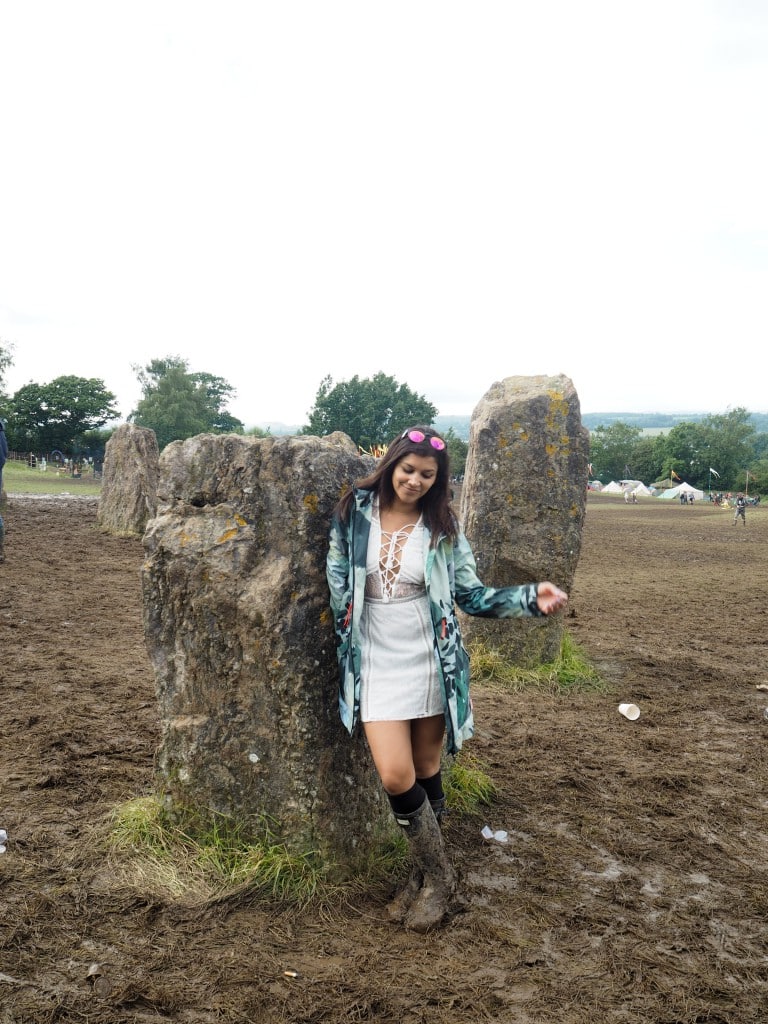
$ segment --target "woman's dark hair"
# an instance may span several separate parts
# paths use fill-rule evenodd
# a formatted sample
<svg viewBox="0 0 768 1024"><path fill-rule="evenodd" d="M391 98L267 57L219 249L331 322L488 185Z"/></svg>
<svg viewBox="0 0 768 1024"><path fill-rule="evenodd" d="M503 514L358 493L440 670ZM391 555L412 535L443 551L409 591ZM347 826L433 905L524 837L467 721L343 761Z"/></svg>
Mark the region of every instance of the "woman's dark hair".
<svg viewBox="0 0 768 1024"><path fill-rule="evenodd" d="M435 458L437 465L437 475L434 483L419 502L419 509L431 534L431 543L435 545L442 534L454 540L458 532L457 518L451 507L450 470L448 451L443 438L429 426L414 426L406 429L391 442L372 473L355 481L354 488L373 491L378 497L380 508L385 509L393 504L395 496L392 480L394 469L403 458L410 454ZM343 522L348 522L353 502L353 491L351 488L337 504L336 513ZM442 443L440 447L434 447L433 438ZM415 435L422 440L413 440L410 435Z"/></svg>

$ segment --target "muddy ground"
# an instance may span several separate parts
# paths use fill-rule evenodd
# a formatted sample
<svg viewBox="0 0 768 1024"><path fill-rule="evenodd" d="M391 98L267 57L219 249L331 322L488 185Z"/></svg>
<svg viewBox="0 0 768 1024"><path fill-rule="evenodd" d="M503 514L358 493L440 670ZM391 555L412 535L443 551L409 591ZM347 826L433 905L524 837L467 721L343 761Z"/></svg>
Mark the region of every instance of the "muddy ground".
<svg viewBox="0 0 768 1024"><path fill-rule="evenodd" d="M766 581L768 577L768 509L748 510L746 528L706 503L685 507L648 499L636 507L592 495L567 627L602 671L610 692L564 698L535 693L512 696L475 688L478 733L471 746L498 786L498 798L481 818L452 816L446 840L464 876L469 908L444 929L426 937L405 933L384 920L387 889L299 912L240 898L207 907L164 899L125 886L105 866L103 838L110 809L152 789L158 722L140 622L140 541L110 538L97 531L95 501L11 497L6 511L7 561L0 569L0 825L8 832L7 852L0 856L0 1022L98 1024L159 1021L194 1022L497 1022L524 1024L755 1024L768 1020L768 735L766 680ZM510 833L508 845L484 842L478 833L485 823ZM643 713L635 723L617 714L618 701L636 701ZM101 964L102 978L86 977L93 963Z"/></svg>

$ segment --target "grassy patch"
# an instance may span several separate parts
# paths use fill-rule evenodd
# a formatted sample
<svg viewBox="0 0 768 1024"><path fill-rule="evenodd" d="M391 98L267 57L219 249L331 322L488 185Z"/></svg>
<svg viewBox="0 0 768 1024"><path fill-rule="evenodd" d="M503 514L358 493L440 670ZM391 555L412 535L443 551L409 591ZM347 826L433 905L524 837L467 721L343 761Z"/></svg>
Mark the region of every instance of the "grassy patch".
<svg viewBox="0 0 768 1024"><path fill-rule="evenodd" d="M74 477L65 469L58 470L50 464L44 473L38 467L30 467L19 461L12 460L7 462L3 468L3 488L8 495L19 494L66 494L92 496L99 496L101 489L101 479L94 480L89 469L86 476Z"/></svg>
<svg viewBox="0 0 768 1024"><path fill-rule="evenodd" d="M443 782L448 807L453 812L472 815L478 813L481 807L491 803L496 793L496 787L480 761L472 754L465 750L461 750L444 774Z"/></svg>
<svg viewBox="0 0 768 1024"><path fill-rule="evenodd" d="M608 688L590 661L568 633L564 630L558 657L552 662L529 669L511 663L500 650L488 648L484 643L473 643L470 647L474 683L503 689L512 692L519 692L525 689L536 689L552 693L565 693L582 691L607 692Z"/></svg>
<svg viewBox="0 0 768 1024"><path fill-rule="evenodd" d="M385 844L371 863L354 878L344 884L332 880L332 867L321 863L313 851L302 854L291 852L265 826L263 837L258 841L245 837L242 828L233 819L217 814L205 823L191 813L183 823L171 821L158 795L134 799L114 811L108 843L117 860L115 867L124 883L145 893L155 893L174 899L209 901L246 893L268 900L275 900L301 908L313 902L329 903L352 893L355 889L396 872L404 854L397 841Z"/></svg>

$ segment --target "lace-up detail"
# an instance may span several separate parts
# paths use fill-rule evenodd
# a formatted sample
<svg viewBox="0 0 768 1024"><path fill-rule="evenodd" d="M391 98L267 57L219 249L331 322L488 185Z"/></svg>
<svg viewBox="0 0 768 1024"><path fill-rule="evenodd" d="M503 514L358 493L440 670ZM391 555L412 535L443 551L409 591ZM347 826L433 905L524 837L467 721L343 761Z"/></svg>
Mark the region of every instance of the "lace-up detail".
<svg viewBox="0 0 768 1024"><path fill-rule="evenodd" d="M385 602L422 595L425 591L423 580L423 570L420 545L407 546L420 521L409 524L395 531L383 531L378 514L374 512L372 525L378 534L378 557L376 562L372 562L375 550L369 550L366 579L366 597Z"/></svg>
<svg viewBox="0 0 768 1024"><path fill-rule="evenodd" d="M391 532L381 531L381 547L379 568L383 601L387 601L394 597L401 569L403 553L406 544L416 524L410 524L399 530Z"/></svg>

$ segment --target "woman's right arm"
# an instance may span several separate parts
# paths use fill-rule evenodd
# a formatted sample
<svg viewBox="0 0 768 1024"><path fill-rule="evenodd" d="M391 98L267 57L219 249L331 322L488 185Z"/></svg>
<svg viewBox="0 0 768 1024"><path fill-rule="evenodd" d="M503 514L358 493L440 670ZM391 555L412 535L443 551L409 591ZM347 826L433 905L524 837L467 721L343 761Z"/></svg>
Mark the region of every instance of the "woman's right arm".
<svg viewBox="0 0 768 1024"><path fill-rule="evenodd" d="M349 546L347 530L335 515L331 525L329 540L329 546L326 562L326 574L329 587L331 608L335 617L347 610L351 600Z"/></svg>

